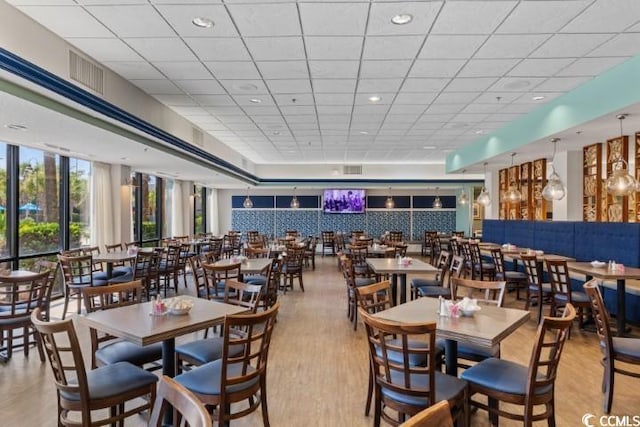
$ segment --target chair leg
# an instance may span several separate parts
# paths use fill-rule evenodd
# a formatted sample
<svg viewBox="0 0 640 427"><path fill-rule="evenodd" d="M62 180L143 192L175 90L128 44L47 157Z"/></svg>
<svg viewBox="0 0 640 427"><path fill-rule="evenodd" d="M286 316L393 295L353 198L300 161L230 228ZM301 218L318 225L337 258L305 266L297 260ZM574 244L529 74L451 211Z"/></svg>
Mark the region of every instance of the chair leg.
<svg viewBox="0 0 640 427"><path fill-rule="evenodd" d="M26 327L23 327L23 333L22 337L23 343L23 351L25 356L28 357L29 355L29 348L30 344L29 339L30 336L28 332L28 327L24 326Z"/></svg>
<svg viewBox="0 0 640 427"><path fill-rule="evenodd" d="M499 402L496 398L489 397L488 402L488 404L489 408L493 410L489 412L489 418L492 426L496 426L497 427L499 424L499 417L497 413L499 409Z"/></svg>
<svg viewBox="0 0 640 427"><path fill-rule="evenodd" d="M266 388L266 379L263 375L261 381L262 382L260 392L262 416L263 418L263 427L270 427L268 412Z"/></svg>
<svg viewBox="0 0 640 427"><path fill-rule="evenodd" d="M81 313L81 307L82 293L79 289L76 295L77 297L77 315L80 315Z"/></svg>
<svg viewBox="0 0 640 427"><path fill-rule="evenodd" d="M68 289L66 293L65 291L64 305L63 309L62 320L65 320L66 315L68 308L69 300L70 296L69 293L70 291Z"/></svg>
<svg viewBox="0 0 640 427"><path fill-rule="evenodd" d="M603 378L603 384L604 400L603 411L607 414L609 414L611 409L612 404L615 372L613 368L613 361L609 360L605 360Z"/></svg>
<svg viewBox="0 0 640 427"><path fill-rule="evenodd" d="M369 416L372 401L373 389L373 373L372 368L370 363L369 365L369 372L368 381L367 398L365 408L365 416Z"/></svg>
<svg viewBox="0 0 640 427"><path fill-rule="evenodd" d="M301 270L299 277L299 284L302 291L303 293L304 291L304 286L303 281L302 272Z"/></svg>

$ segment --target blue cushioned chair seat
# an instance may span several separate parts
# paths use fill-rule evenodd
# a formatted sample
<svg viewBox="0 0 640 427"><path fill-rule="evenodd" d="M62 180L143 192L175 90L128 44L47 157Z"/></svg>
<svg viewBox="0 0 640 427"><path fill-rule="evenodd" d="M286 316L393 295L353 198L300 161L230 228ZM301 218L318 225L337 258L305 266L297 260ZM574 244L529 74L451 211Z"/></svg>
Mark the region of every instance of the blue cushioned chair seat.
<svg viewBox="0 0 640 427"><path fill-rule="evenodd" d="M355 285L356 287L367 286L376 283L375 279L371 278L355 278Z"/></svg>
<svg viewBox="0 0 640 427"><path fill-rule="evenodd" d="M467 382L458 378L444 374L440 372L435 372L436 401L451 399L463 391L467 386ZM411 405L427 407L428 403L427 397L420 397L407 395L387 389L383 387L381 391L383 395L396 401ZM411 379L412 387L425 389L428 385L428 375L420 375L412 374ZM391 371L392 382L396 384L404 384L403 373L396 371Z"/></svg>
<svg viewBox="0 0 640 427"><path fill-rule="evenodd" d="M451 288L446 288L439 286L424 286L426 287L421 287L417 290L419 295L423 297L438 297L436 296L450 297L451 293Z"/></svg>
<svg viewBox="0 0 640 427"><path fill-rule="evenodd" d="M201 364L208 363L222 358L223 346L223 337L213 337L215 338L204 339L193 341L176 347L175 352L197 361ZM229 350L231 356L237 356L242 350L242 346L235 345L237 346L231 346Z"/></svg>
<svg viewBox="0 0 640 427"><path fill-rule="evenodd" d="M572 302L583 303L588 303L590 302L589 297L583 292L579 292L573 291L572 290L571 295ZM568 298L564 295L557 294L553 296L555 297L556 301L562 302L566 302Z"/></svg>
<svg viewBox="0 0 640 427"><path fill-rule="evenodd" d="M627 356L634 357L640 359L640 339L635 338L612 337L614 352Z"/></svg>
<svg viewBox="0 0 640 427"><path fill-rule="evenodd" d="M244 282L249 284L256 285L265 286L267 283L268 278L263 275L253 275L251 276L245 276L244 281Z"/></svg>
<svg viewBox="0 0 640 427"><path fill-rule="evenodd" d="M126 362L120 362L115 364L109 365L92 370L86 372L89 391L89 397L92 399L101 399L119 395L141 387L153 384L158 381L158 377L155 375ZM73 401L79 401L80 397L78 393L71 393L67 391L59 391L62 398ZM70 383L75 384L75 382L70 381Z"/></svg>
<svg viewBox="0 0 640 427"><path fill-rule="evenodd" d="M551 287L550 283L542 283L542 289L544 293L551 293ZM534 285L530 284L528 288L532 291L536 291L536 293L538 289L538 285Z"/></svg>
<svg viewBox="0 0 640 427"><path fill-rule="evenodd" d="M110 365L119 362L127 362L139 366L162 359L162 344L158 343L146 346L139 346L133 343L126 341L115 341L98 349L95 354L96 359L103 365Z"/></svg>
<svg viewBox="0 0 640 427"><path fill-rule="evenodd" d="M175 377L175 380L191 391L201 394L208 395L219 395L221 390L221 378L222 360L216 360ZM257 377L252 380L244 383L240 383L229 387L226 391L231 393L243 390L251 387L258 383L260 377ZM239 364L228 365L227 378L241 375L243 365ZM249 367L248 372L256 369Z"/></svg>
<svg viewBox="0 0 640 427"><path fill-rule="evenodd" d="M436 286L441 286L441 284L439 280L435 279L413 278L410 283L411 287L415 287Z"/></svg>
<svg viewBox="0 0 640 427"><path fill-rule="evenodd" d="M506 279L509 280L526 280L528 277L526 273L518 271L505 271Z"/></svg>
<svg viewBox="0 0 640 427"><path fill-rule="evenodd" d="M490 358L478 363L466 370L461 374L461 378L471 383L477 384L483 387L515 395L525 396L526 392L528 373L528 367L510 361L494 358ZM543 394L551 391L552 385L548 385L535 390L536 394Z"/></svg>
<svg viewBox="0 0 640 427"><path fill-rule="evenodd" d="M134 280L134 276L133 272L130 273L117 276L114 275L110 281L110 283L126 283Z"/></svg>
<svg viewBox="0 0 640 427"><path fill-rule="evenodd" d="M127 266L119 266L121 267L117 267L112 270L112 277L116 277L121 276L128 274L133 274L133 270L131 267Z"/></svg>
<svg viewBox="0 0 640 427"><path fill-rule="evenodd" d="M107 279L107 275L106 272L100 271L92 273L93 280L105 280Z"/></svg>
<svg viewBox="0 0 640 427"><path fill-rule="evenodd" d="M494 357L498 357L500 349L499 345L494 348L471 344L464 343L458 343L457 350L459 359L460 358L471 360L486 359ZM437 346L443 348L445 347L445 339L437 339L436 342Z"/></svg>

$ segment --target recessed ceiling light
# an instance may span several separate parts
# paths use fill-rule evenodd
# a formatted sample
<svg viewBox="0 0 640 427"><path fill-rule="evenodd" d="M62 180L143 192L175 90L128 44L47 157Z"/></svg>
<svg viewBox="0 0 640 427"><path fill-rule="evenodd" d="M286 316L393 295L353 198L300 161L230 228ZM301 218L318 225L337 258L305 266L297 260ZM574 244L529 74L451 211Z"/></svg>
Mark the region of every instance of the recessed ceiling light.
<svg viewBox="0 0 640 427"><path fill-rule="evenodd" d="M510 89L522 89L527 87L531 85L531 82L530 82L526 80L514 80L510 82L506 84L505 83L505 88Z"/></svg>
<svg viewBox="0 0 640 427"><path fill-rule="evenodd" d="M371 96L367 99L371 102L378 102L382 99L380 98L382 97L375 95Z"/></svg>
<svg viewBox="0 0 640 427"><path fill-rule="evenodd" d="M478 135L484 134L484 131L482 130L477 130L475 133Z"/></svg>
<svg viewBox="0 0 640 427"><path fill-rule="evenodd" d="M278 131L275 131L271 134L278 136L276 135L280 135L280 132Z"/></svg>
<svg viewBox="0 0 640 427"><path fill-rule="evenodd" d="M27 126L18 124L6 124L4 127L8 129L24 131L28 129Z"/></svg>
<svg viewBox="0 0 640 427"><path fill-rule="evenodd" d="M194 17L192 21L193 25L194 25L201 28L211 28L214 26L214 22L210 19L203 17Z"/></svg>
<svg viewBox="0 0 640 427"><path fill-rule="evenodd" d="M432 150L437 148L434 146L423 146L423 149L428 150Z"/></svg>
<svg viewBox="0 0 640 427"><path fill-rule="evenodd" d="M362 135L367 135L370 133L366 131L360 131L359 133Z"/></svg>
<svg viewBox="0 0 640 427"><path fill-rule="evenodd" d="M250 99L251 104L252 103L254 103L258 104L262 102L262 100L258 98L254 98Z"/></svg>
<svg viewBox="0 0 640 427"><path fill-rule="evenodd" d="M409 23L413 20L413 16L410 14L397 14L391 18L391 22L394 24L399 25L404 25Z"/></svg>
<svg viewBox="0 0 640 427"><path fill-rule="evenodd" d="M545 96L534 96L532 99L535 101L539 101L545 99Z"/></svg>
<svg viewBox="0 0 640 427"><path fill-rule="evenodd" d="M297 153L297 151L295 150L289 150L286 152L291 153Z"/></svg>
<svg viewBox="0 0 640 427"><path fill-rule="evenodd" d="M246 92L254 92L258 90L258 88L255 84L247 83L242 83L244 84L233 85L232 87L237 90L239 91Z"/></svg>

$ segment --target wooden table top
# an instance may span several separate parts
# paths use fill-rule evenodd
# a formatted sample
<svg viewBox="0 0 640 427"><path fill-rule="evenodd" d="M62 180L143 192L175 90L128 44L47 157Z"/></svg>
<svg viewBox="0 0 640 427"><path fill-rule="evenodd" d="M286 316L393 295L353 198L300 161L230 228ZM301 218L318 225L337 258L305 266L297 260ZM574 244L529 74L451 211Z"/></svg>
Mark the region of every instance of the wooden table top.
<svg viewBox="0 0 640 427"><path fill-rule="evenodd" d="M437 322L437 335L442 338L489 347L499 343L529 319L530 312L525 310L487 306L483 305L481 310L471 317L442 317L437 314L439 299L424 297L391 308L377 313L373 316L402 323Z"/></svg>
<svg viewBox="0 0 640 427"><path fill-rule="evenodd" d="M431 265L417 259L413 259L409 265L398 264L397 260L394 258L367 258L366 262L376 274L395 274L418 273L425 273L438 272L439 270Z"/></svg>
<svg viewBox="0 0 640 427"><path fill-rule="evenodd" d="M110 252L98 254L93 256L93 262L120 262L135 259L137 255L133 254L130 254L126 251L117 251L113 252Z"/></svg>
<svg viewBox="0 0 640 427"><path fill-rule="evenodd" d="M3 278L19 279L28 278L34 276L39 273L27 270L3 270L5 271L0 271L0 281L1 283Z"/></svg>
<svg viewBox="0 0 640 427"><path fill-rule="evenodd" d="M268 268L272 261L272 259L268 258L252 258L250 259L245 259L243 262L242 260L240 269L241 273L252 274L258 274ZM236 261L234 262L232 257L227 259L222 259L212 264L215 266L227 266L238 263Z"/></svg>
<svg viewBox="0 0 640 427"><path fill-rule="evenodd" d="M101 311L94 312L78 318L80 323L137 344L143 346L197 331L221 323L226 315L235 314L245 312L247 308L199 298L193 298L194 306L187 315L173 315L169 314L158 316L151 315L153 301Z"/></svg>
<svg viewBox="0 0 640 427"><path fill-rule="evenodd" d="M619 270L615 271L609 270L607 265L600 268L593 267L589 262L568 262L567 265L569 271L575 272L591 276L599 279L606 280L631 279L640 279L640 268L630 267L624 267L624 271Z"/></svg>

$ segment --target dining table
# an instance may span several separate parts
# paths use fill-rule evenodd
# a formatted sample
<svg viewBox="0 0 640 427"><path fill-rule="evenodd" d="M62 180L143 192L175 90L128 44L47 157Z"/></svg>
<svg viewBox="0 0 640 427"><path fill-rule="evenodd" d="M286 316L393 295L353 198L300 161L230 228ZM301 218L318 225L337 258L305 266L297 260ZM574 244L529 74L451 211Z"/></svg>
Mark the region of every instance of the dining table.
<svg viewBox="0 0 640 427"><path fill-rule="evenodd" d="M378 275L391 275L392 296L394 301L397 301L398 277L400 280L400 303L406 303L406 282L407 274L439 273L439 270L430 264L417 259L413 259L402 262L397 258L366 258L366 262L373 272Z"/></svg>
<svg viewBox="0 0 640 427"><path fill-rule="evenodd" d="M617 336L624 336L626 332L626 279L640 279L640 268L621 266L617 266L615 270L610 268L606 263L601 267L593 267L590 262L567 262L568 271L585 275L587 281L596 278L602 280L616 280L616 308L617 306L616 320Z"/></svg>
<svg viewBox="0 0 640 427"><path fill-rule="evenodd" d="M240 259L232 257L219 260L211 264L218 267L225 267L241 262L239 281L243 281L245 275L258 275L264 273L272 263L272 258L248 258L244 257Z"/></svg>
<svg viewBox="0 0 640 427"><path fill-rule="evenodd" d="M439 299L426 297L422 297L415 300L392 307L374 314L375 317L402 323L415 323L436 322L436 335L445 340L445 355L446 373L457 377L457 343L473 344L489 348L497 345L526 322L530 316L530 312L525 310L482 305L480 310L470 317L458 317L440 316L439 311Z"/></svg>
<svg viewBox="0 0 640 427"><path fill-rule="evenodd" d="M121 250L121 251L108 252L104 253L97 254L93 256L93 263L106 263L106 268L105 272L107 281L113 277L113 265L136 259L136 251Z"/></svg>

